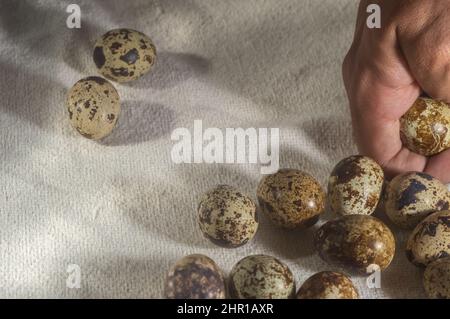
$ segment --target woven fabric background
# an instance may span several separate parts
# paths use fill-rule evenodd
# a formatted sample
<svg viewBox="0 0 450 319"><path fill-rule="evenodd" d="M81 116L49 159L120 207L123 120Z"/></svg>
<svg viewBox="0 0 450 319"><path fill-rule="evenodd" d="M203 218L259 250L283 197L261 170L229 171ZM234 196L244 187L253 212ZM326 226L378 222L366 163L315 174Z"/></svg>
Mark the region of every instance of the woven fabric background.
<svg viewBox="0 0 450 319"><path fill-rule="evenodd" d="M312 248L312 230L289 232L275 228L262 215L259 232L253 241L238 249L218 248L202 237L196 221L196 208L200 194L219 183L235 185L255 198L261 165L174 164L171 160L171 132L178 127L193 128L194 119L202 119L204 127L280 128L280 163L282 167L298 168L310 172L325 186L330 170L342 158L357 152L352 140L350 119L340 71L341 61L352 40L357 4L354 0L236 0L216 1L194 0L88 1L0 0L0 161L0 297L127 298L161 298L165 273L173 262L186 254L202 253L212 257L226 273L241 258L249 254L262 253L278 257L291 267L298 285L315 272L334 268L321 261ZM158 47L158 60L152 72L136 82L115 85L122 99L122 112L118 125L111 136L99 143L84 139L71 128L65 106L66 91L80 78L98 73L91 58L95 39L110 29L128 26L148 34ZM381 275L381 289L368 289L364 278L353 278L363 298L422 297L421 272L406 261L403 250L406 234L396 231L398 250L391 267ZM66 5L78 2L82 11L82 29L66 28ZM81 288L66 288L67 266L77 264L81 271Z"/></svg>

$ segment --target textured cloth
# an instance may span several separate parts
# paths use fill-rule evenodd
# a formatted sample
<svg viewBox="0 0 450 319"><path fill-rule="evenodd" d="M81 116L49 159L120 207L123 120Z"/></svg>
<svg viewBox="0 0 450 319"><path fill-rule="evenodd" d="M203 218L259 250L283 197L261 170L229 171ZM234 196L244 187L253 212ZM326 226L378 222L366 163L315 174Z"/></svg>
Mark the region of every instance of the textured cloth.
<svg viewBox="0 0 450 319"><path fill-rule="evenodd" d="M1 145L0 149L0 297L129 298L162 298L165 273L173 262L189 253L202 253L212 257L226 273L243 256L260 253L273 255L287 263L293 272L298 286L312 273L334 268L321 261L312 247L312 231L287 231L276 228L262 215L259 232L250 243L238 249L226 249L215 246L203 237L197 224L196 207L201 194L218 183L234 185L255 198L256 188L261 175L258 164L176 164L171 161L171 131L180 127L193 128L194 119L202 119L204 127L280 128L280 166L302 169L313 175L325 186L332 167L342 158L357 152L352 140L350 118L340 70L342 59L351 42L357 6L355 0L254 0L206 1L196 0L86 1L34 1L0 0L0 7L0 112ZM135 82L115 85L121 97L122 109L118 125L110 136L100 143L82 138L70 125L65 105L66 91L81 77L98 74L92 59L93 45L96 38L112 28L127 27L142 31L152 38L157 47L158 59L152 72ZM368 289L364 277L353 277L362 298L422 297L421 271L407 262L404 252L406 234L394 229L399 247L391 267L381 275L381 289ZM76 2L82 9L81 29L66 28L66 5ZM69 264L79 265L82 287L74 290L66 286Z"/></svg>

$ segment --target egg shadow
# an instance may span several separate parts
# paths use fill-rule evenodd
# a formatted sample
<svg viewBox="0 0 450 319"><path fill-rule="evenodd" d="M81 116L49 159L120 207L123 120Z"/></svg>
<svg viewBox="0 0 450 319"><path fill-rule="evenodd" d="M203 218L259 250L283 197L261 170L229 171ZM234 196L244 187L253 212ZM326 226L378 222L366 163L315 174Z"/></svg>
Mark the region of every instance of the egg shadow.
<svg viewBox="0 0 450 319"><path fill-rule="evenodd" d="M260 223L258 232L254 239L261 243L266 247L273 251L277 252L277 254L283 258L290 259L295 259L302 258L314 255L315 253L313 242L313 236L316 228L314 226L310 228L290 230L279 227L273 224L261 211L260 207L258 207L258 212Z"/></svg>
<svg viewBox="0 0 450 319"><path fill-rule="evenodd" d="M327 116L322 116L310 119L309 121L302 122L299 128L304 134L306 139L312 143L316 147L320 157L324 160L331 163L338 163L342 158L359 153L353 140L350 117L343 117L330 114Z"/></svg>
<svg viewBox="0 0 450 319"><path fill-rule="evenodd" d="M153 103L148 104L144 101L125 101L122 105L117 125L109 136L99 142L107 146L116 146L137 144L157 139L168 135L174 129L175 112L171 109L161 104Z"/></svg>
<svg viewBox="0 0 450 319"><path fill-rule="evenodd" d="M380 273L380 282L382 293L390 298L415 299L425 297L422 282L422 274L423 270L411 264L407 258L406 253L406 243L412 230L400 228L391 221L386 214L383 203L380 203L376 210L372 215L381 221L390 229L394 236L396 245L394 258L388 268ZM372 289L379 289L377 288L369 288Z"/></svg>
<svg viewBox="0 0 450 319"><path fill-rule="evenodd" d="M157 52L157 56L155 64L152 68L149 73L135 81L121 83L121 85L141 89L150 88L160 90L172 88L185 81L191 78L195 78L203 75L207 73L209 69L209 64L208 60L195 54L164 52Z"/></svg>
<svg viewBox="0 0 450 319"><path fill-rule="evenodd" d="M82 270L82 279L80 289L68 289L66 292L66 297L87 299L107 298L105 299L139 298L162 298L163 294L163 289L166 272L170 268L169 259L162 256L158 256L140 257L134 258L122 256L104 256L100 255L84 263L81 261L79 265Z"/></svg>
<svg viewBox="0 0 450 319"><path fill-rule="evenodd" d="M411 298L415 299L420 298L425 298L425 295L422 283L423 269L422 269L411 264L406 257L405 247L409 232L405 231L395 232L396 244L396 252L394 258L389 267L385 271L381 272L380 283L381 281L381 288L385 294L391 298Z"/></svg>
<svg viewBox="0 0 450 319"><path fill-rule="evenodd" d="M197 194L189 189L190 185L184 185L183 181L178 179L176 183L167 183L167 179L173 180L173 176L168 173L164 176L156 175L151 179L142 177L133 179L125 178L118 176L113 182L115 192L119 193L122 200L110 199L113 201L118 213L122 214L125 219L138 230L146 233L153 234L153 238L159 238L161 242L169 243L175 243L180 247L212 248L212 245L203 236L198 226L196 211L197 199Z"/></svg>
<svg viewBox="0 0 450 319"><path fill-rule="evenodd" d="M381 220L392 232L394 236L396 244L396 250L393 260L387 269L381 273L381 288L386 295L391 298L424 298L425 296L422 283L422 277L423 269L415 266L408 261L406 254L406 244L412 230L408 229L402 229L393 223L386 214L383 205L380 205L374 213L373 216Z"/></svg>
<svg viewBox="0 0 450 319"><path fill-rule="evenodd" d="M197 206L201 196L207 191L219 184L227 184L235 186L253 198L254 182L249 175L243 174L239 168L228 165L200 164L176 164L176 169L167 168L170 175L163 178L146 182L140 181L142 191L132 191L131 194L140 194L141 199L132 202L146 202L145 206L130 210L126 212L128 218L139 227L144 227L148 232L157 233L159 237L164 238L169 241L177 243L181 247L192 247L206 249L222 249L225 254L228 249L217 246L204 237L198 224L197 211ZM157 197L150 201L146 193L153 188L157 189ZM255 245L255 240L237 249L246 251ZM165 179L176 180L176 183L167 183ZM152 206L159 211L155 214L151 212ZM129 188L124 186L124 191L130 192Z"/></svg>
<svg viewBox="0 0 450 319"><path fill-rule="evenodd" d="M102 32L101 28L83 20L81 29L74 28L65 30L64 49L62 56L63 61L70 67L85 76L92 75L97 75L98 71L93 61L92 56L96 39L101 36L104 32Z"/></svg>

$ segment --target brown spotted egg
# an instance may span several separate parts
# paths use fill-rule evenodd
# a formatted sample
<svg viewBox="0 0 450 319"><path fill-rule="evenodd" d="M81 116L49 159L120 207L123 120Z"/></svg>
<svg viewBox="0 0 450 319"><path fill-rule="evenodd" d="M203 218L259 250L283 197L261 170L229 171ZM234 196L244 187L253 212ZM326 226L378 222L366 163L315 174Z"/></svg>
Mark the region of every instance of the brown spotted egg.
<svg viewBox="0 0 450 319"><path fill-rule="evenodd" d="M407 258L414 264L418 266L425 266L434 261L441 258L450 257L450 211L440 211L432 214L427 217L421 222L415 228L408 239L406 247Z"/></svg>
<svg viewBox="0 0 450 319"><path fill-rule="evenodd" d="M308 227L314 225L317 221L320 214L324 211L325 201L325 194L321 186L315 178L308 174L299 170L293 169L281 169L277 173L264 176L258 185L257 194L258 201L262 211L267 215L272 222L279 226L290 229L301 227Z"/></svg>
<svg viewBox="0 0 450 319"><path fill-rule="evenodd" d="M177 261L170 269L166 278L165 285L165 297L171 299L224 299L226 292L225 280L222 272L213 260L204 255L198 254L193 254L185 257Z"/></svg>
<svg viewBox="0 0 450 319"><path fill-rule="evenodd" d="M307 279L300 288L297 293L297 299L358 299L359 295L357 290L349 277L339 272L328 271L324 271L315 274Z"/></svg>
<svg viewBox="0 0 450 319"><path fill-rule="evenodd" d="M126 82L134 80L140 77L149 71L155 62L156 56L156 49L151 39L141 32L129 29L116 29L107 32L96 41L93 56L94 61L101 74L107 78L119 82Z"/></svg>
<svg viewBox="0 0 450 319"><path fill-rule="evenodd" d="M228 247L237 247L243 245L253 238L256 233L258 228L258 224L256 212L256 206L252 199L233 187L226 185L220 185L203 195L198 206L198 219L200 228L204 235L214 243L221 246Z"/></svg>
<svg viewBox="0 0 450 319"><path fill-rule="evenodd" d="M367 273L376 265L382 270L387 268L393 259L395 252L395 240L393 235L389 228L382 222L374 217L366 215L348 215L329 221L320 227L315 234L314 239L314 245L320 256L324 261L341 266L351 271L355 271L361 273Z"/></svg>
<svg viewBox="0 0 450 319"><path fill-rule="evenodd" d="M262 255L253 255L241 259L232 269L229 278L229 291L232 298L239 299L283 299L292 298L295 293L295 284L293 276L288 266L272 256Z"/></svg>
<svg viewBox="0 0 450 319"><path fill-rule="evenodd" d="M390 220L399 227L406 228L413 228L428 215L434 212L449 209L450 201L450 194L446 186L438 180L427 174L418 172L410 172L401 174L392 179L392 180L386 188L385 195L385 211Z"/></svg>
<svg viewBox="0 0 450 319"><path fill-rule="evenodd" d="M334 213L342 215L360 214L369 215L374 212L380 199L383 187L384 177L383 169L373 159L363 156L351 156L340 161L333 170L329 179L328 188L328 199L330 208Z"/></svg>
<svg viewBox="0 0 450 319"><path fill-rule="evenodd" d="M441 152L450 147L450 107L448 104L428 98L420 98L417 99L411 108L404 114L400 120L400 131L403 144L412 151L425 156L431 156Z"/></svg>
<svg viewBox="0 0 450 319"><path fill-rule="evenodd" d="M450 257L439 259L429 264L426 269L424 273L423 283L426 293L429 298L436 299L450 299Z"/></svg>
<svg viewBox="0 0 450 319"><path fill-rule="evenodd" d="M80 80L71 88L68 94L66 103L68 108L69 118L72 126L82 135L87 138L98 140L110 134L116 124L120 111L120 105L119 96L113 85L104 79L100 77L91 76Z"/></svg>

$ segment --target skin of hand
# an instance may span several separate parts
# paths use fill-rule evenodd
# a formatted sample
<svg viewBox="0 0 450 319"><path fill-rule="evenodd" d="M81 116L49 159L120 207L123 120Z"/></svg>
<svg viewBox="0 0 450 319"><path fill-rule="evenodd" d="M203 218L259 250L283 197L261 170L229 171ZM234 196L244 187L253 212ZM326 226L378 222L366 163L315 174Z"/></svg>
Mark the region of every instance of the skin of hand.
<svg viewBox="0 0 450 319"><path fill-rule="evenodd" d="M445 182L450 182L450 149L428 158L413 152L403 146L400 137L400 125L399 120L407 111L421 94L425 94L435 99L450 103L450 0L362 0L359 8L356 29L352 45L344 60L343 67L343 78L349 100L355 141L361 154L373 157L385 170L386 176L390 178L402 172L411 171L427 172ZM369 15L366 11L368 6L374 3L381 7L381 28L368 29L366 22Z"/></svg>

